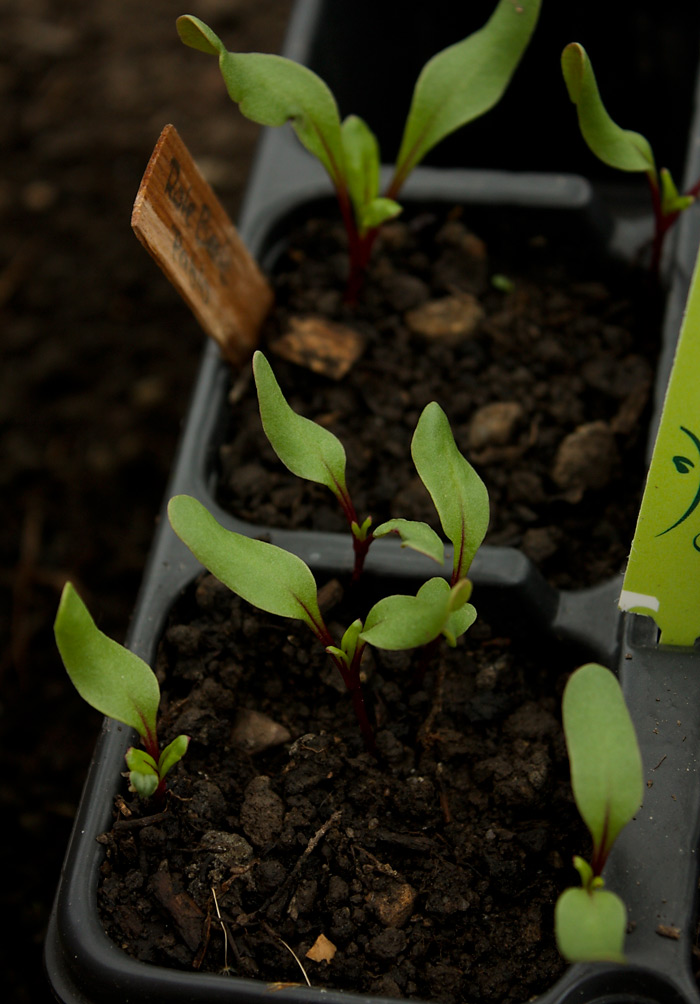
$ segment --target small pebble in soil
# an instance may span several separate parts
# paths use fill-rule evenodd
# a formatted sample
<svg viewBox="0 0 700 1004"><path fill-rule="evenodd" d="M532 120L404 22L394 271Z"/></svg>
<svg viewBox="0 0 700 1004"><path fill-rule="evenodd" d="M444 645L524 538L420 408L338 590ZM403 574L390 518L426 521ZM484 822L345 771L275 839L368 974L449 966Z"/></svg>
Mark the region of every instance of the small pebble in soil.
<svg viewBox="0 0 700 1004"><path fill-rule="evenodd" d="M485 314L477 298L467 292L429 301L405 314L405 321L411 331L427 338L444 338L460 340L473 334Z"/></svg>
<svg viewBox="0 0 700 1004"><path fill-rule="evenodd" d="M273 840L281 832L284 813L284 801L272 790L269 776L257 775L246 787L244 800L240 812L241 823L246 834L255 846L263 846Z"/></svg>
<svg viewBox="0 0 700 1004"><path fill-rule="evenodd" d="M573 501L579 500L585 491L591 489L600 490L609 483L619 459L614 436L609 426L604 421L594 421L579 426L562 441L557 451L552 471L552 477L557 486L566 492L568 497Z"/></svg>
<svg viewBox="0 0 700 1004"><path fill-rule="evenodd" d="M272 747L283 744L291 738L291 734L286 727L274 721L268 716L255 710L243 708L239 711L230 736L231 744L253 755L260 753Z"/></svg>
<svg viewBox="0 0 700 1004"><path fill-rule="evenodd" d="M491 402L478 409L474 414L469 425L468 440L469 449L475 451L481 450L488 446L502 446L511 442L518 424L523 420L524 412L522 405L514 401Z"/></svg>

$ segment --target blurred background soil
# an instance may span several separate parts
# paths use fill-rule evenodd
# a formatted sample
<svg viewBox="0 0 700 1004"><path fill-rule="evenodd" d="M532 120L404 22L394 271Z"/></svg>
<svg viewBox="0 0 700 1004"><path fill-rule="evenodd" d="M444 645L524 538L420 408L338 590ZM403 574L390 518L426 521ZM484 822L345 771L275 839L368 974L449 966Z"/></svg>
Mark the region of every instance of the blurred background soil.
<svg viewBox="0 0 700 1004"><path fill-rule="evenodd" d="M239 115L226 96L215 61L181 46L175 31L175 17L191 9L168 0L3 0L0 25L0 323L2 354L0 373L0 633L0 844L3 866L3 1001L43 1003L52 999L41 970L41 947L57 878L100 717L83 704L68 683L53 643L52 622L62 585L68 577L77 584L102 629L121 641L125 634L204 338L190 315L130 231L131 206L152 149L164 124L173 122L235 220L257 138L257 128ZM279 51L291 4L290 0L198 0L192 11L210 23L233 49Z"/></svg>

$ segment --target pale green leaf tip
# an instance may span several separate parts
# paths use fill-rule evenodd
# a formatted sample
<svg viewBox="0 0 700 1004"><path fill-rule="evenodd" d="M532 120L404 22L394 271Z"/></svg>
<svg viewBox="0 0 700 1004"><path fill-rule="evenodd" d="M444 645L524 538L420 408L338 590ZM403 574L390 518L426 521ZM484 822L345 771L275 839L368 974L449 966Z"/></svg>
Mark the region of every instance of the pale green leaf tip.
<svg viewBox="0 0 700 1004"><path fill-rule="evenodd" d="M184 494L180 494L171 497L167 505L167 513L174 530L174 525L178 520L178 518L191 503L197 501L194 497Z"/></svg>
<svg viewBox="0 0 700 1004"><path fill-rule="evenodd" d="M213 55L219 55L226 50L224 45L215 33L203 22L195 16L187 14L179 16L176 21L176 27L181 41L189 47Z"/></svg>
<svg viewBox="0 0 700 1004"><path fill-rule="evenodd" d="M56 615L54 621L54 632L58 633L65 617L69 606L74 600L74 598L79 598L77 593L71 582L67 581L64 585L62 590Z"/></svg>
<svg viewBox="0 0 700 1004"><path fill-rule="evenodd" d="M584 48L578 43L569 43L562 52L561 61L562 71L570 99L576 105L580 97L583 77L587 56Z"/></svg>

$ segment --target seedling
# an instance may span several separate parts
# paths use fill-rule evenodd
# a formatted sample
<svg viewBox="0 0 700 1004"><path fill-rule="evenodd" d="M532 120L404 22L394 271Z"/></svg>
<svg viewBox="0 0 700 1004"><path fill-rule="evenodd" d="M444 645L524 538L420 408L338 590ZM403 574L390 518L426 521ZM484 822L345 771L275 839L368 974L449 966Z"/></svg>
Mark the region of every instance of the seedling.
<svg viewBox="0 0 700 1004"><path fill-rule="evenodd" d="M360 665L367 643L386 650L406 650L430 644L443 636L453 647L477 617L475 608L468 602L472 587L466 575L488 525L488 496L482 482L456 448L446 417L435 401L424 409L414 433L412 450L417 469L433 499L444 530L454 547L453 569L450 583L442 575L428 579L414 595L390 595L378 601L363 620L355 619L336 644L319 610L316 582L310 569L299 557L276 546L224 529L198 500L184 494L171 499L167 510L173 529L206 568L240 597L263 611L304 621L335 663L347 687L367 748L374 751L375 743L361 688ZM370 533L368 520L363 521L364 537L356 518L345 485L345 454L341 443L329 432L293 412L284 399L265 358L257 352L255 370L266 428L282 459L295 474L327 485L338 496L365 554L369 539L396 531L404 546L414 547L442 565L445 556L442 541L428 525L394 518Z"/></svg>
<svg viewBox="0 0 700 1004"><path fill-rule="evenodd" d="M353 581L359 579L369 547L374 539L394 533L401 537L402 545L422 553L440 563L444 560L443 543L426 523L397 518L390 520L372 529L372 517L368 516L360 522L347 487L345 472L346 458L344 447L335 435L325 428L295 412L288 403L264 354L257 350L253 358L253 368L263 429L280 460L296 476L327 486L337 498L351 531L355 557ZM488 494L482 481L457 448L444 412L434 401L425 408L415 429L411 449L415 466L435 505L444 530L455 549L451 585L464 578L487 529L489 514Z"/></svg>
<svg viewBox="0 0 700 1004"><path fill-rule="evenodd" d="M634 728L616 677L603 666L591 663L581 667L572 674L564 690L562 709L564 729L570 763L572 787L576 804L593 840L593 852L590 862L576 855L573 862L583 886L566 889L558 899L555 910L555 929L559 951L570 962L606 961L625 962L623 951L627 917L625 905L616 894L604 888L602 872L611 849L620 832L641 807L643 788L642 763Z"/></svg>
<svg viewBox="0 0 700 1004"><path fill-rule="evenodd" d="M180 735L161 751L158 743L156 722L160 696L159 684L154 673L144 661L100 631L71 583L64 587L54 626L57 645L68 674L82 698L99 712L131 727L140 735L145 749L129 748L125 756L131 789L144 799L154 795L161 799L166 787L165 778L174 765L184 756L189 744L189 736Z"/></svg>
<svg viewBox="0 0 700 1004"><path fill-rule="evenodd" d="M417 79L393 175L384 195L380 195L380 156L377 138L363 120L353 114L341 122L335 98L325 83L309 69L286 58L268 54L228 52L220 39L202 20L187 14L177 19L179 37L188 46L216 56L229 94L245 116L265 126L280 126L289 120L299 140L324 166L334 186L348 238L350 269L347 294L350 301L357 295L380 226L402 210L396 200L410 173L441 140L489 110L500 100L528 44L538 18L541 0L499 0L489 20L480 30L437 54L426 64Z"/></svg>
<svg viewBox="0 0 700 1004"><path fill-rule="evenodd" d="M563 74L570 98L577 108L579 126L584 139L591 150L601 161L621 171L645 173L649 186L654 216L655 230L652 242L650 267L654 273L658 273L665 236L680 214L694 202L700 190L700 178L686 193L680 193L668 169L657 170L655 158L648 140L639 133L623 129L612 120L605 109L590 60L582 45L570 42L563 51L561 61Z"/></svg>

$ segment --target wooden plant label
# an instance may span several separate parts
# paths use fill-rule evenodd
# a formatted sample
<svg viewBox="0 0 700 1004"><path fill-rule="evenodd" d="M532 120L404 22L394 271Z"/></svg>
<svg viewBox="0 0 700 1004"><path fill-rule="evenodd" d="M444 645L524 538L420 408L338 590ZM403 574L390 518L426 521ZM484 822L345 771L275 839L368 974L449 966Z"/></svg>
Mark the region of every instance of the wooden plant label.
<svg viewBox="0 0 700 1004"><path fill-rule="evenodd" d="M273 302L271 287L248 251L224 209L201 174L173 125L165 125L145 172L134 204L131 223L136 235L189 306L206 333L217 341L224 356L233 364L240 364L250 356L257 343L260 326Z"/></svg>

